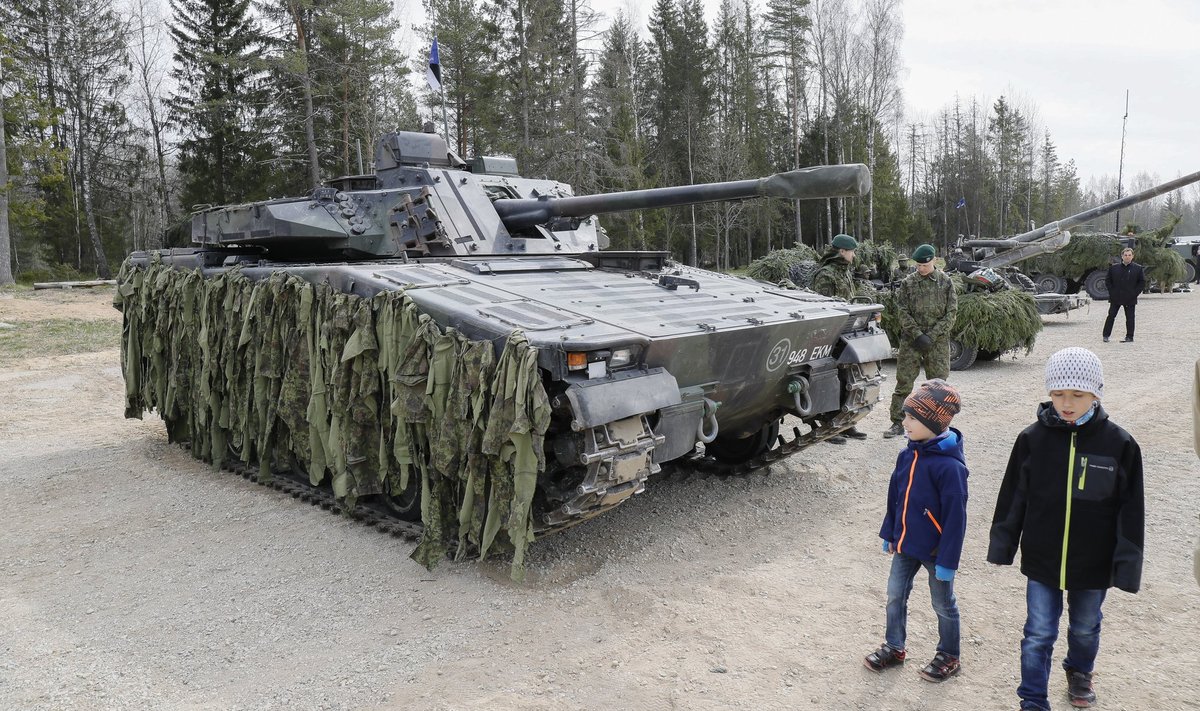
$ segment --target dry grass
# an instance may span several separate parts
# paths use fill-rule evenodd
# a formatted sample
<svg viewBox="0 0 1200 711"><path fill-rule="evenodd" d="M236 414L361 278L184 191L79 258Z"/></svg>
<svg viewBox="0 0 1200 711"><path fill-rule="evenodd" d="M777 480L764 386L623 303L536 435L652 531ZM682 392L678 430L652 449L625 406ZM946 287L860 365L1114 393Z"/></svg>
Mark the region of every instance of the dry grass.
<svg viewBox="0 0 1200 711"><path fill-rule="evenodd" d="M6 322L4 326L0 326L0 362L10 362L36 356L43 357L83 353L119 348L122 323L117 320L48 319L35 321Z"/></svg>

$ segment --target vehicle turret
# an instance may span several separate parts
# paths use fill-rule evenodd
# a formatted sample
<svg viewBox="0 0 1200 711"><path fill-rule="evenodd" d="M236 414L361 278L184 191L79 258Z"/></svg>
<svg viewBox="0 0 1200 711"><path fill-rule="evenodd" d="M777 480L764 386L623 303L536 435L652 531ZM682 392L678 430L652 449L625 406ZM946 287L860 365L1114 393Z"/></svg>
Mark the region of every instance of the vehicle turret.
<svg viewBox="0 0 1200 711"><path fill-rule="evenodd" d="M581 196L573 196L570 186L556 181L522 178L517 173L515 161L508 158L478 158L469 164L451 152L440 135L395 131L378 141L374 174L340 178L312 191L308 196L205 209L192 216L192 241L201 245L254 247L277 258L328 258L331 253L348 260L390 258L508 256L543 254L580 254L604 249L608 240L593 216L605 213L764 197L797 199L864 196L870 189L870 173L860 164L806 168L755 179Z"/></svg>

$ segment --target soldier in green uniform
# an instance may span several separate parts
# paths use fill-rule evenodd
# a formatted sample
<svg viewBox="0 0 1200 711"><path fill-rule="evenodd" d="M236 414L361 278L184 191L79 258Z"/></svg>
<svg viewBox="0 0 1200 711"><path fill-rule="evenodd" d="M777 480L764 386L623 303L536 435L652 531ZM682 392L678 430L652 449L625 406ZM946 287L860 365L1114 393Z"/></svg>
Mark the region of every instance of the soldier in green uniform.
<svg viewBox="0 0 1200 711"><path fill-rule="evenodd" d="M903 403L911 392L917 376L923 367L927 379L947 379L950 371L949 342L957 311L957 295L952 279L934 266L935 248L923 243L912 252L912 260L917 264L915 272L902 280L895 293L895 303L901 327L896 370L896 387L892 398L890 415L892 424L883 436L892 437L903 435Z"/></svg>
<svg viewBox="0 0 1200 711"><path fill-rule="evenodd" d="M832 241L832 247L821 257L819 269L814 273L810 287L814 291L823 295L840 299L849 303L857 294L853 264L858 244L854 237L846 234L838 234ZM834 444L844 444L847 437L864 440L868 435L851 426L839 436L831 437L827 441Z"/></svg>
<svg viewBox="0 0 1200 711"><path fill-rule="evenodd" d="M908 256L904 254L899 254L897 257L898 266L893 274L893 281L899 281L915 271Z"/></svg>
<svg viewBox="0 0 1200 711"><path fill-rule="evenodd" d="M810 288L814 291L823 295L840 299L849 302L857 295L852 265L858 244L852 236L845 234L839 234L833 239L831 248L821 257L819 269L814 273Z"/></svg>

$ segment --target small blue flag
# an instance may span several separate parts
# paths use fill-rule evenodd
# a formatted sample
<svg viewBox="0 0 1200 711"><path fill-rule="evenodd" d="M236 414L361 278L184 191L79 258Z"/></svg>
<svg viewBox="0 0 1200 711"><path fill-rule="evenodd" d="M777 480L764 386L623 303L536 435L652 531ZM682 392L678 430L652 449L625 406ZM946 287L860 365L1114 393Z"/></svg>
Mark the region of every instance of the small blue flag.
<svg viewBox="0 0 1200 711"><path fill-rule="evenodd" d="M960 209L966 207L966 202L965 197L960 197L955 206L955 209Z"/></svg>
<svg viewBox="0 0 1200 711"><path fill-rule="evenodd" d="M441 90L441 71L438 46L437 38L435 34L430 52L428 67L426 75L427 81L430 87L435 91Z"/></svg>

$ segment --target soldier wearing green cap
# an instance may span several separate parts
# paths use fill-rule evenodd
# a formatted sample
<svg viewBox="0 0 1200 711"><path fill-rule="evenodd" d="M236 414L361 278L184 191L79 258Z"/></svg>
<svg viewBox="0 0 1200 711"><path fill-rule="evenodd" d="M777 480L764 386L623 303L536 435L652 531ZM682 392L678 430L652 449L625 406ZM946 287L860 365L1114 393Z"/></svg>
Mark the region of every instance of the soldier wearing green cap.
<svg viewBox="0 0 1200 711"><path fill-rule="evenodd" d="M922 367L927 379L948 379L950 369L949 342L957 311L957 296L954 284L950 277L936 268L934 261L936 251L930 244L922 244L913 251L911 258L916 264L916 271L903 279L896 290L894 301L901 327L896 370L896 388L892 398L890 414L892 425L885 433L886 438L905 434L902 425L904 401L912 391L913 385Z"/></svg>
<svg viewBox="0 0 1200 711"><path fill-rule="evenodd" d="M853 264L858 243L855 238L847 234L838 234L833 238L830 249L821 257L819 269L814 273L810 288L817 293L849 302L853 300L858 291L855 281ZM844 444L846 436L857 439L866 439L866 434L852 427L839 436L831 437L827 441L834 444Z"/></svg>
<svg viewBox="0 0 1200 711"><path fill-rule="evenodd" d="M852 236L845 234L839 234L832 240L832 245L820 259L820 266L813 276L810 288L820 294L850 302L857 293L852 266L858 244Z"/></svg>

